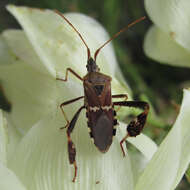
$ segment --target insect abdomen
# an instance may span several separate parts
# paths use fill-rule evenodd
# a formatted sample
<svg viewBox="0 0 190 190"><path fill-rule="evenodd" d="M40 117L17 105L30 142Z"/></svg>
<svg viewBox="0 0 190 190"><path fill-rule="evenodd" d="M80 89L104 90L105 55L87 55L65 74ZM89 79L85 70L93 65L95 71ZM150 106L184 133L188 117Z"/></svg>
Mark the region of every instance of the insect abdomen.
<svg viewBox="0 0 190 190"><path fill-rule="evenodd" d="M113 133L115 132L113 128L114 124L114 119L113 121L114 116L113 114L113 110L111 109L108 111L104 111L99 109L99 110L95 112L93 111L89 111L87 115L88 117L88 126L90 130L90 136L94 139L94 143L98 149L102 152L106 152L109 148L112 143L112 141Z"/></svg>
<svg viewBox="0 0 190 190"><path fill-rule="evenodd" d="M95 125L92 129L92 134L94 139L94 143L101 152L107 152L107 151L112 143L113 131L113 121L109 119L107 115L104 112L98 119Z"/></svg>

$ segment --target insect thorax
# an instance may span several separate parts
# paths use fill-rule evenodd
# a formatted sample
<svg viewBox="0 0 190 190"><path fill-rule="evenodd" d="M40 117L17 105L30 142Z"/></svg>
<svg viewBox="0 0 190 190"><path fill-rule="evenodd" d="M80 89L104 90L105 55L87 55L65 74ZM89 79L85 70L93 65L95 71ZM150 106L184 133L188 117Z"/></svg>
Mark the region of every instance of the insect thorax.
<svg viewBox="0 0 190 190"><path fill-rule="evenodd" d="M89 72L84 78L84 84L83 82L84 87L85 101L85 105L96 106L111 106L112 102L111 97L111 77L108 76L98 72Z"/></svg>

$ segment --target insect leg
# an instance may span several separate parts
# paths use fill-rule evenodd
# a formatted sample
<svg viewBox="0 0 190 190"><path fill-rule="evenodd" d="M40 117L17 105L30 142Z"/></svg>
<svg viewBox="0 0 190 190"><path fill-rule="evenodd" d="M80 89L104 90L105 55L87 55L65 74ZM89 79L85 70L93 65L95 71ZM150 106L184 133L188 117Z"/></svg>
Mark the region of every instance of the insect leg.
<svg viewBox="0 0 190 190"><path fill-rule="evenodd" d="M73 164L74 166L74 171L75 169L74 176L72 182L76 182L75 181L77 174L77 166L75 158L76 156L76 149L74 144L71 138L71 136L70 136L75 126L77 120L82 109L86 107L84 106L82 106L75 114L69 125L67 129L68 147L68 152L69 160L70 164Z"/></svg>
<svg viewBox="0 0 190 190"><path fill-rule="evenodd" d="M67 123L65 127L59 128L61 129L65 128L69 125L69 121L66 115L66 114L63 109L63 106L70 104L83 98L84 98L84 96L80 96L80 97L67 101L62 103L60 106L61 109L65 119Z"/></svg>
<svg viewBox="0 0 190 190"><path fill-rule="evenodd" d="M112 95L112 98L124 98L124 102L125 101L128 99L128 95L126 94L118 94L116 95ZM120 110L121 106L120 106L114 111L118 112Z"/></svg>
<svg viewBox="0 0 190 190"><path fill-rule="evenodd" d="M126 101L128 99L128 95L126 94L118 94L116 95L112 95L112 98L125 98Z"/></svg>
<svg viewBox="0 0 190 190"><path fill-rule="evenodd" d="M127 130L128 134L121 140L120 144L124 157L125 155L125 153L122 145L128 137L135 137L140 134L143 129L144 126L146 121L147 116L149 111L149 107L148 103L141 101L125 101L121 102L113 102L114 106L123 106L139 108L145 111L138 115L135 119L131 121L127 127Z"/></svg>
<svg viewBox="0 0 190 190"><path fill-rule="evenodd" d="M74 71L70 68L67 68L66 71L65 79L57 78L56 79L56 80L60 80L66 82L68 79L68 72L70 72L76 77L80 80L83 81L83 78L81 77Z"/></svg>

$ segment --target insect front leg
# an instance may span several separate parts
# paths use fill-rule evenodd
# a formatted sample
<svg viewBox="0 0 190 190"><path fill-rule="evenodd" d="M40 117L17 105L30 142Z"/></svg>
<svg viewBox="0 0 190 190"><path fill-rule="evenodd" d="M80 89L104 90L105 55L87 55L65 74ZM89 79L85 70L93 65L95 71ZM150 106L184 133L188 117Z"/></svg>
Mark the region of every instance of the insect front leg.
<svg viewBox="0 0 190 190"><path fill-rule="evenodd" d="M124 157L125 155L125 153L123 148L123 144L127 138L128 137L135 137L140 134L144 127L147 117L149 111L149 107L148 103L141 101L125 101L121 102L113 102L114 106L123 106L139 108L145 111L138 115L135 119L131 121L127 127L127 130L128 134L121 140L120 144L123 154Z"/></svg>
<svg viewBox="0 0 190 190"><path fill-rule="evenodd" d="M77 174L77 166L75 158L76 156L76 149L74 144L71 138L71 136L70 136L75 126L77 120L81 111L81 110L85 108L85 106L82 106L75 114L73 118L69 124L68 128L67 129L68 146L68 152L69 160L70 164L73 164L74 166L74 171L75 169L74 176L72 182L75 182Z"/></svg>
<svg viewBox="0 0 190 190"><path fill-rule="evenodd" d="M70 68L67 68L66 71L65 79L57 78L56 79L56 80L60 80L66 82L68 79L68 72L70 72L76 77L80 80L83 81L83 78L78 75L75 71Z"/></svg>
<svg viewBox="0 0 190 190"><path fill-rule="evenodd" d="M68 127L69 123L69 121L66 115L66 114L63 109L64 106L70 104L83 98L85 97L83 96L76 98L62 103L60 106L62 112L65 120L66 120L67 123L65 127L60 128L60 129L64 129L64 128Z"/></svg>

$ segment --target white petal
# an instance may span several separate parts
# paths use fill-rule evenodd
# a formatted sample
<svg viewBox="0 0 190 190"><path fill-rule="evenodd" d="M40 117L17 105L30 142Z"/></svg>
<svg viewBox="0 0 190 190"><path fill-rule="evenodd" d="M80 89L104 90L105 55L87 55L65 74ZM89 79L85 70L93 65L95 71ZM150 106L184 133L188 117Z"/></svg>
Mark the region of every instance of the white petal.
<svg viewBox="0 0 190 190"><path fill-rule="evenodd" d="M54 189L59 190L66 189L89 190L108 190L123 189L133 190L133 179L130 161L128 156L123 158L119 143L119 142L123 135L118 129L117 137L115 137L111 147L107 153L105 154L100 153L90 139L86 124L85 115L84 110L81 115L72 134L72 138L77 150L77 155L76 159L78 167L78 171L77 178L75 183L72 182L74 171L73 166L69 164L67 150L67 143L66 130L59 130L59 127L62 127L64 123L62 114L55 111L52 114L42 120L31 129L24 138L18 147L15 156L9 164L10 168L12 168L26 186L28 189L43 190L50 190ZM77 110L78 104L71 105L66 113L72 113L71 110ZM99 185L95 183L99 181Z"/></svg>
<svg viewBox="0 0 190 190"><path fill-rule="evenodd" d="M0 64L6 59L6 64L1 64L0 73L0 80L6 96L12 105L11 117L14 125L18 127L22 132L26 131L42 116L47 114L51 108L51 106L55 104L56 90L55 92L56 83L55 79L45 71L40 65L42 65L40 59L36 56L34 51L30 45L23 32L19 31L7 31L3 33L2 41L0 42L4 44L3 53L3 57L0 58ZM21 39L22 46L15 47L17 38Z"/></svg>
<svg viewBox="0 0 190 190"><path fill-rule="evenodd" d="M128 151L129 153L130 158L131 162L131 165L133 173L134 184L136 184L138 180L144 169L145 168L149 161L143 154L139 152L135 152L133 149L132 151Z"/></svg>
<svg viewBox="0 0 190 190"><path fill-rule="evenodd" d="M3 115L3 111L1 109L0 112L0 162L6 165L7 159L7 146L8 142L7 127L7 123Z"/></svg>
<svg viewBox="0 0 190 190"><path fill-rule="evenodd" d="M67 67L71 67L81 75L85 75L86 71L87 50L75 31L58 15L53 12L54 11L46 10L34 9L23 7L8 6L8 10L16 17L24 29L31 43L34 47L37 53L50 72L55 76L55 71L53 68L62 73L57 73L63 75L63 73ZM104 42L108 39L108 35L100 25L93 19L84 15L76 13L71 14L65 14L72 23L80 32L85 39L87 43L92 50L92 53ZM106 74L114 73L114 69L116 65L115 57L111 46L110 44L103 49L99 56L98 61L99 65L103 72L108 73Z"/></svg>
<svg viewBox="0 0 190 190"><path fill-rule="evenodd" d="M17 131L16 130L15 126L13 126L10 119L9 114L7 114L1 110L0 111L0 162L5 165L6 165L9 159L12 158L13 154L15 151L18 143L21 138L21 137Z"/></svg>
<svg viewBox="0 0 190 190"><path fill-rule="evenodd" d="M14 124L13 123L15 122L13 122L11 117L10 114L6 113L4 113L7 123L7 129L6 129L8 137L7 142L6 152L7 156L7 158L8 162L14 155L14 154L17 150L17 146L20 141L22 137L22 136L19 132Z"/></svg>
<svg viewBox="0 0 190 190"><path fill-rule="evenodd" d="M177 66L186 66L190 67L190 52L189 52L181 46L174 41L171 36L161 30L157 27L156 26L152 26L146 35L144 44L144 48L145 52L149 57L154 59L162 63L166 63Z"/></svg>
<svg viewBox="0 0 190 190"><path fill-rule="evenodd" d="M16 147L16 143L14 146L12 142L17 142L14 140L16 139L16 135L12 135L14 134L14 129L9 126L9 127L4 115L4 113L1 109L0 111L0 180L0 189L5 190L23 190L25 189L15 174L10 170L6 167L7 162L9 158L10 153L13 146ZM11 156L13 156L12 154Z"/></svg>
<svg viewBox="0 0 190 190"><path fill-rule="evenodd" d="M26 190L26 189L14 173L3 165L4 164L0 163L0 189L3 190Z"/></svg>
<svg viewBox="0 0 190 190"><path fill-rule="evenodd" d="M12 55L14 55L17 59L21 60L26 63L32 67L33 67L39 72L41 72L48 75L49 74L46 67L45 66L41 61L40 59L34 50L32 46L27 38L25 33L21 30L5 30L2 35L4 40L5 40L7 45L10 48L8 48ZM19 47L18 45L19 43ZM1 61L3 61L2 59Z"/></svg>
<svg viewBox="0 0 190 190"><path fill-rule="evenodd" d="M145 135L141 133L141 134L136 137L131 137L127 138L127 142L131 143L132 145L136 147L139 151L140 152L136 153L133 151L129 152L129 154L132 166L134 181L136 183L140 175L152 157L156 151L157 150L157 146L150 138ZM122 132L123 136L120 140L124 137L127 132L126 129L127 124L121 123L120 121L118 130L119 130Z"/></svg>
<svg viewBox="0 0 190 190"><path fill-rule="evenodd" d="M178 116L179 118L179 124L182 129L181 130L181 137L182 135L181 142L181 147L180 164L177 173L176 179L175 179L172 187L171 190L175 189L178 183L179 183L183 176L190 162L190 153L188 147L190 143L190 134L189 123L190 105L190 89L186 89L188 90L184 90L184 94L183 101L181 108L180 115ZM177 124L173 125L176 126Z"/></svg>
<svg viewBox="0 0 190 190"><path fill-rule="evenodd" d="M172 38L176 41L182 46L190 51L190 40L189 36L190 26L190 10L189 12L190 6L190 1L188 0L161 0L157 1L149 0L145 0L145 3L146 9L150 17L156 25L162 29L163 31L172 36Z"/></svg>
<svg viewBox="0 0 190 190"><path fill-rule="evenodd" d="M174 190L184 174L187 168L190 161L190 154L189 150L190 138L189 118L190 112L190 90L185 90L184 95L183 102L181 108L180 113L173 127L169 133L160 146L158 150L154 155L152 159L147 166L145 170L139 179L137 184L135 190L149 189L160 190L160 189L165 190Z"/></svg>
<svg viewBox="0 0 190 190"><path fill-rule="evenodd" d="M5 93L5 94L8 99L12 104L11 118L12 118L14 124L20 128L21 132L25 132L37 121L44 115L45 115L50 111L52 106L57 103L55 97L57 97L56 92L56 80L44 74L40 73L33 68L26 64L20 61L17 63L13 64L10 66L2 66L0 72L0 76Z"/></svg>
<svg viewBox="0 0 190 190"><path fill-rule="evenodd" d="M137 138L132 138L132 137L127 139L127 141L134 145L146 158L148 160L150 160L154 154L157 150L157 146L150 138L143 134L141 134L136 137Z"/></svg>
<svg viewBox="0 0 190 190"><path fill-rule="evenodd" d="M129 87L125 82L125 81L122 80L118 81L115 77L113 78L112 79L112 84L111 82L112 86L112 93L113 95L118 94L127 94L128 96L128 100L131 100L131 97L132 93Z"/></svg>
<svg viewBox="0 0 190 190"><path fill-rule="evenodd" d="M137 148L148 160L150 160L156 151L157 150L157 146L150 138L145 135L141 133L141 134L136 137L131 137L127 138L128 143L129 142ZM128 132L126 130L127 124L125 124L121 122L120 122L119 126L119 130L121 130L124 135Z"/></svg>
<svg viewBox="0 0 190 190"><path fill-rule="evenodd" d="M11 57L11 54L7 44L5 40L2 36L1 34L0 37L0 66L12 63L10 62L11 58L14 59L12 55Z"/></svg>

